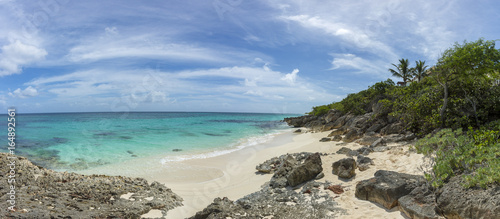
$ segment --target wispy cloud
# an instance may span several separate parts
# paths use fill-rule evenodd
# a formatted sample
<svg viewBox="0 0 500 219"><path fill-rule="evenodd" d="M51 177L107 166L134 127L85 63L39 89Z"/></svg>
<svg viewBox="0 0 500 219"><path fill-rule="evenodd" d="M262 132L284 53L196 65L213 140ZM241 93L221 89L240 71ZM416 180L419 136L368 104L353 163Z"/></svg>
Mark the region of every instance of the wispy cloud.
<svg viewBox="0 0 500 219"><path fill-rule="evenodd" d="M28 87L23 90L22 90L19 88L13 91L14 92L9 92L8 95L15 98L23 98L34 97L38 96L39 92L38 94L38 90L31 86L28 86Z"/></svg>

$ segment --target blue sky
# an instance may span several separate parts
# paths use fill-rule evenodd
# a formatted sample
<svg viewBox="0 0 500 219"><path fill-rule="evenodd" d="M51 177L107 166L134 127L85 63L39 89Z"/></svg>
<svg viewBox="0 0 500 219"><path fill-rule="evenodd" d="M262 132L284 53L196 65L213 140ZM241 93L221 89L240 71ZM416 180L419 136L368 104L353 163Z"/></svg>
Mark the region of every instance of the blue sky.
<svg viewBox="0 0 500 219"><path fill-rule="evenodd" d="M455 42L472 41L482 37L488 40L500 39L500 3L496 1L379 1L245 0L220 0L196 1L182 0L160 1L90 1L48 0L28 1L0 0L0 109L5 112L8 107L15 106L19 112L31 113L35 112L140 111L201 111L299 113L309 112L312 106L326 104L340 100L348 94L365 89L374 83L392 77L387 69L401 58L409 58L412 64L417 60L426 60L428 64L433 65L441 53Z"/></svg>

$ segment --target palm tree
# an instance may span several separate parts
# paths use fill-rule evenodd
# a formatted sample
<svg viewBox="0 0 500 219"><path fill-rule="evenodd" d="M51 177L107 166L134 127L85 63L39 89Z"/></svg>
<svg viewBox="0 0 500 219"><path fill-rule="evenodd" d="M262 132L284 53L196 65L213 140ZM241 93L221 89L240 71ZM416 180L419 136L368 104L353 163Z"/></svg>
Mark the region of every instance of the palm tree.
<svg viewBox="0 0 500 219"><path fill-rule="evenodd" d="M419 82L420 82L422 78L426 76L425 73L427 69L428 66L425 65L425 61L424 61L418 60L420 61L416 61L416 66L413 70L414 75L417 77Z"/></svg>
<svg viewBox="0 0 500 219"><path fill-rule="evenodd" d="M406 87L406 82L409 80L412 75L412 72L410 68L409 67L409 63L408 59L400 59L399 62L400 62L397 66L396 64L392 64L396 69L397 70L391 69L389 69L393 76L402 78L405 85Z"/></svg>

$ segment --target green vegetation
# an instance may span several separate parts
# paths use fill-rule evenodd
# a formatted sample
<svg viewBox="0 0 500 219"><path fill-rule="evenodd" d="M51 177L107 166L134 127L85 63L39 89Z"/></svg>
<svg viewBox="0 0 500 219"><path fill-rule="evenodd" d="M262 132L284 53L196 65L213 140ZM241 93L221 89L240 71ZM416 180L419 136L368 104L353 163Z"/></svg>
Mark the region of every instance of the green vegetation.
<svg viewBox="0 0 500 219"><path fill-rule="evenodd" d="M465 187L472 187L478 185L484 188L489 184L500 182L500 120L492 123L493 124L490 128L483 127L477 130L470 128L468 132L462 132L462 128L454 131L451 129L443 129L435 134L430 134L424 138L418 141L415 147L419 153L433 157L435 162L431 173L426 173L426 178L430 181L435 188L441 186L451 177L457 175L463 175L466 181Z"/></svg>
<svg viewBox="0 0 500 219"><path fill-rule="evenodd" d="M313 107L313 110L308 114L319 116L326 114L330 109L335 109L340 111L344 113L352 113L356 115L361 115L371 111L371 106L376 103L380 100L387 98L386 92L389 90L394 89L395 85L391 79L381 82L376 83L375 85L371 86L366 90L361 91L357 93L350 94L340 102L335 102L328 105L324 105Z"/></svg>
<svg viewBox="0 0 500 219"><path fill-rule="evenodd" d="M481 39L474 42L457 43L451 48L445 51L435 66L428 69L424 61L417 61L415 68L410 68L408 59L401 59L398 65L392 64L397 68L388 70L394 76L401 77L405 81L411 81L411 76L416 78L407 86L396 86L391 79L377 83L367 89L354 94L350 94L341 101L326 105L315 107L310 114L320 116L325 114L331 109L336 109L345 114L349 113L357 115L371 112L371 106L376 103L383 104L384 112L400 120L408 130L420 136L427 136L418 142L416 146L418 152L428 155L434 159L435 164L428 178L436 186L440 186L453 176L462 175L466 176L467 187L478 185L483 187L491 183L500 183L500 148L499 144L500 120L500 50L495 49L495 41L488 41ZM426 135L437 130L441 130L434 134Z"/></svg>

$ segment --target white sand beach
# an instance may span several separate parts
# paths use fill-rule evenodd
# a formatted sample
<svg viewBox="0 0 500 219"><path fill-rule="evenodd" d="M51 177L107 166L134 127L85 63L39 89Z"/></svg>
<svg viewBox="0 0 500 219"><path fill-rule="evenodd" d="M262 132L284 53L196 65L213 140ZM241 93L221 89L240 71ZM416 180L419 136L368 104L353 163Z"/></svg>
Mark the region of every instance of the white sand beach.
<svg viewBox="0 0 500 219"><path fill-rule="evenodd" d="M403 143L393 143L386 145L392 149L382 152L372 152L367 156L375 162L368 170L362 171L356 170L356 176L349 180L342 180L332 173L332 163L346 157L346 155L334 153L342 147L357 149L363 146L356 143L330 142L318 142L321 138L327 136L329 132L314 133L310 132L304 132L297 134L291 131L276 136L273 140L226 154L208 158L179 161L173 161L161 164L161 157L138 158L132 161L110 166L88 169L78 173L91 174L98 174L119 175L144 178L151 182L156 181L163 183L175 193L182 197L184 206L168 211L167 218L184 218L192 216L197 212L204 209L208 205L217 197L227 197L233 201L260 190L262 185L271 180L272 174L259 174L254 167L268 159L288 153L307 152L314 152L327 153L327 156L322 156L323 171L325 175L319 182L329 181L334 184L343 186L345 193L338 195L328 191L332 198L339 203L339 207L347 210L347 214L339 218L407 218L395 208L387 210L379 205L371 202L357 199L354 195L357 182L367 179L372 178L377 170L390 170L405 173L423 175L422 167L424 163L423 156L410 151L408 146ZM147 218L157 218L162 216L160 210L153 210L142 217Z"/></svg>
<svg viewBox="0 0 500 219"><path fill-rule="evenodd" d="M347 209L347 214L340 217L342 218L406 218L397 209L387 210L379 205L368 201L360 200L354 197L356 182L371 178L377 170L390 170L412 174L422 174L423 156L409 151L407 146L400 144L387 144L392 149L384 152L374 152L368 155L376 164L365 171L356 170L357 174L352 180L340 180L337 176L332 174L332 163L347 156L343 154L334 154L337 150L344 146L355 150L362 146L355 143L327 142L318 142L321 138L326 136L328 132L310 133L299 134L287 133L277 137L274 141L264 144L251 147L225 155L203 159L195 159L164 165L156 175L142 176L150 181L154 180L165 184L184 199L184 205L168 212L167 218L184 218L192 216L212 202L215 197L227 197L232 200L236 200L259 190L263 184L271 179L272 174L257 174L255 166L273 157L288 153L303 152L315 152L328 153L328 156L321 156L325 175L319 182L329 181L344 187L345 192L339 195L329 192L342 209ZM153 211L143 217L161 217L160 211ZM286 139L293 138L291 142L283 143Z"/></svg>

